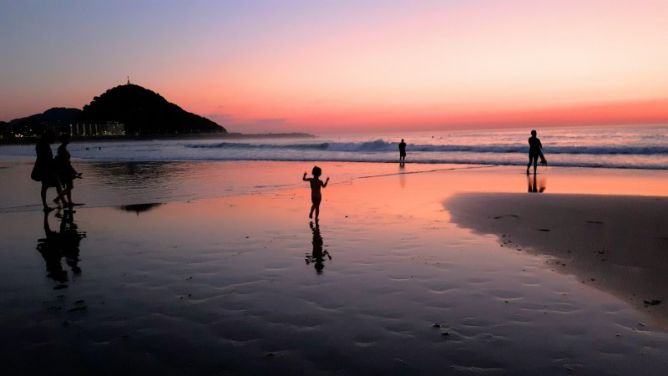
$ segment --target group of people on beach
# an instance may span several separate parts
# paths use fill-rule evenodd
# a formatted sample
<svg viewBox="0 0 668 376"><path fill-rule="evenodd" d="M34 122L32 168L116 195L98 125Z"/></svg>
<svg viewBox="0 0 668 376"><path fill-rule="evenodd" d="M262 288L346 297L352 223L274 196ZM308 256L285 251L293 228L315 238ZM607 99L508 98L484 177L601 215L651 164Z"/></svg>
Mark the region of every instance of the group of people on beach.
<svg viewBox="0 0 668 376"><path fill-rule="evenodd" d="M315 165L312 170L313 178L307 178L307 173L305 172L303 176L303 181L310 181L312 205L309 214L309 218L313 218L313 214L315 210L315 220L318 221L321 201L322 201L321 188L326 187L329 180L329 176L324 183L319 179L322 174L322 169ZM539 138L537 138L537 130L531 130L531 136L528 140L529 148L529 161L526 172L529 176L532 163L533 165L534 175L536 174L537 166L539 159L541 164L546 165L547 163L542 150L542 144ZM406 151L406 144L403 138L398 145L399 153L399 161L401 166L405 165Z"/></svg>
<svg viewBox="0 0 668 376"><path fill-rule="evenodd" d="M47 130L36 144L36 160L31 174L31 178L36 181L41 182L41 199L44 211L49 211L54 209L47 204L46 196L48 188L55 187L58 194L54 201L57 205L61 205L70 210L74 205L72 198L72 191L74 187L73 181L77 178L81 178L82 174L77 172L73 167L71 163L71 155L67 147L71 140L70 134L61 134L60 139L61 143L54 158L51 146L56 140L56 135L53 131Z"/></svg>

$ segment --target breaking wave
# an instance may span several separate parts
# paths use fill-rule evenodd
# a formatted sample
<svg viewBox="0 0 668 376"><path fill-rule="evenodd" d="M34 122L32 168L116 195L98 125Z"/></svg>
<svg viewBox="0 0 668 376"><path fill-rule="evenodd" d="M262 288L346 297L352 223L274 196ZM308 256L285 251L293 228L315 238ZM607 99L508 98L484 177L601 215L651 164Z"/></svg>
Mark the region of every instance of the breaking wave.
<svg viewBox="0 0 668 376"><path fill-rule="evenodd" d="M245 143L226 142L210 144L185 144L187 148L221 149L286 150L309 150L327 152L352 152L365 153L394 152L398 150L398 144L394 142L388 142L381 139L375 141L361 142L334 142L279 144ZM664 146L557 146L543 148L546 154L607 155L668 155L668 147ZM509 144L505 145L469 145L447 144L421 144L413 145L409 144L407 148L408 152L439 153L457 152L480 153L527 153L528 149L526 145Z"/></svg>

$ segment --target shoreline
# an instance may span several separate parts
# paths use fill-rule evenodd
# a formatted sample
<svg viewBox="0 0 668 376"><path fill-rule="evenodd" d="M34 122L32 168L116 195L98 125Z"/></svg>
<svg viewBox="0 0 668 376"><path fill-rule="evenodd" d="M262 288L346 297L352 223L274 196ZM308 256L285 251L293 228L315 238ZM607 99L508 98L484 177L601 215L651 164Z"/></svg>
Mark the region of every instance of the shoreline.
<svg viewBox="0 0 668 376"><path fill-rule="evenodd" d="M394 160L386 160L376 161L372 160L326 159L272 159L268 158L240 159L229 158L225 159L191 159L185 158L163 159L145 159L139 158L131 160L123 159L104 159L86 158L73 156L72 160L77 163L289 163L298 164L307 163L330 164L340 164L344 163L356 165L363 164L372 164L384 166L400 164ZM567 171L571 170L584 171L590 170L595 171L642 172L668 173L668 169L662 168L629 166L567 165L554 164L547 167L549 171L539 171L537 176L553 174L557 171ZM441 170L436 166L459 166L464 169L470 166L476 166L476 168L504 168L513 169L525 176L534 176L533 172L528 175L524 174L526 167L525 163L508 164L478 163L463 161L445 161L431 162L414 161L405 163L405 165L419 166L436 171ZM0 162L6 163L32 161L36 158L32 155L0 155ZM107 139L98 141L103 144L107 142L126 141L122 140ZM25 144L9 144L0 146L28 146L33 144L27 143ZM136 139L131 141L149 141L153 139ZM91 140L91 144L98 143ZM255 138L262 138L261 135Z"/></svg>
<svg viewBox="0 0 668 376"><path fill-rule="evenodd" d="M215 139L248 139L271 138L315 138L316 136L311 134L299 132L277 133L265 133L249 134L230 132L215 132L213 133L207 133L185 134L173 135L169 134L161 135L131 136L106 136L84 137L72 137L72 143L85 142L96 143L127 141L172 140L193 140L200 139L204 140ZM27 137L18 139L0 139L0 146L5 145L28 145L35 144L41 137Z"/></svg>

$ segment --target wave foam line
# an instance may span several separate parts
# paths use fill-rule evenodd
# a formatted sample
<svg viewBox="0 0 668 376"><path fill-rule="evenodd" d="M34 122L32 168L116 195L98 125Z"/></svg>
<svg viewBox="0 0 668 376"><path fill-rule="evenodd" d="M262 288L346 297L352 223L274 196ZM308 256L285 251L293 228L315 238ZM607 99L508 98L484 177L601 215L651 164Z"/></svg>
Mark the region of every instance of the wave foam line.
<svg viewBox="0 0 668 376"><path fill-rule="evenodd" d="M214 149L238 149L287 150L301 151L310 150L328 152L364 152L368 153L379 152L398 152L398 144L394 142L387 142L383 140L376 141L344 143L333 142L294 144L267 144L235 143L227 142L211 144L185 144L185 148ZM610 155L668 155L668 146L559 146L551 147L544 147L545 154ZM446 144L437 145L427 144L420 144L412 145L408 144L407 152L461 152L484 153L528 153L528 146L516 144L494 145L468 145Z"/></svg>

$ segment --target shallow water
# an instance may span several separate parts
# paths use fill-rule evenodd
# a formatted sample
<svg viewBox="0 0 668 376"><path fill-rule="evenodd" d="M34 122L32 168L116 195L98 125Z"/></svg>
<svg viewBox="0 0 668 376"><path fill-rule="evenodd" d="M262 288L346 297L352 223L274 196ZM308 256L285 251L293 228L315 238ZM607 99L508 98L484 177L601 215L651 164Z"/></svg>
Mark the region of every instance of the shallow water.
<svg viewBox="0 0 668 376"><path fill-rule="evenodd" d="M83 173L83 179L75 181L75 201L86 203L87 207L96 206L117 206L161 202L182 201L304 188L301 175L314 167L312 162L203 161L165 162L89 162L76 161L75 166L78 171ZM330 176L332 186L347 185L359 179L388 177L391 184L398 184L404 187L414 181L413 177L422 174L447 173L456 180L441 179L440 195L444 197L452 192L526 192L533 182L527 180L522 167L498 167L482 165L444 164L429 165L409 163L402 167L395 164L326 162L317 162L324 170L324 176ZM668 173L664 171L540 167L536 184L546 186L546 193L567 193L668 196ZM0 177L9 184L0 184L0 212L34 210L40 209L39 200L40 184L29 179L33 161L24 159L0 163Z"/></svg>
<svg viewBox="0 0 668 376"><path fill-rule="evenodd" d="M76 192L82 198L105 192L93 204L78 208L73 221L86 237L80 240L76 276L64 258L60 261L68 280L61 283L47 276L45 261L36 248L44 233L42 212L32 209L3 211L0 273L4 276L0 289L2 314L0 355L8 375L48 371L52 374L269 374L631 374L664 375L668 369L668 335L623 301L580 282L576 277L552 271L547 258L500 246L497 237L477 235L452 223L441 202L455 192L475 190L527 191L525 175L502 169L474 169L358 178L399 172L395 167L324 165L325 175L333 174L333 184L325 189L319 232L330 258L323 254L321 274L312 263L314 235L307 218L309 191L298 181L303 165L286 163L247 163L239 175L231 164L219 164L197 172L188 164L165 164L157 178L171 190L146 180L148 172L117 173L110 188L103 176L89 173ZM641 172L619 176L612 172L592 174L553 169L544 174L547 193L589 188L604 193L614 189L666 196L665 176ZM52 230L59 231L60 220L52 212L48 218ZM164 204L119 208L142 200ZM243 195L235 191L264 185L282 188L259 188ZM197 177L205 171L220 171L221 177ZM212 179L205 187L198 179ZM0 170L0 174L13 173L10 168ZM350 178L339 179L345 169ZM226 184L234 188L224 195ZM228 183L224 176L236 177Z"/></svg>

